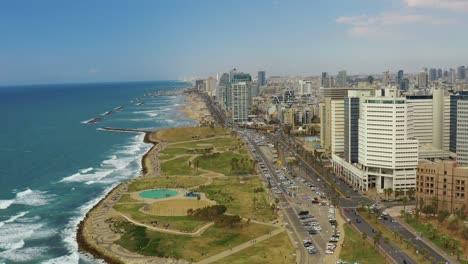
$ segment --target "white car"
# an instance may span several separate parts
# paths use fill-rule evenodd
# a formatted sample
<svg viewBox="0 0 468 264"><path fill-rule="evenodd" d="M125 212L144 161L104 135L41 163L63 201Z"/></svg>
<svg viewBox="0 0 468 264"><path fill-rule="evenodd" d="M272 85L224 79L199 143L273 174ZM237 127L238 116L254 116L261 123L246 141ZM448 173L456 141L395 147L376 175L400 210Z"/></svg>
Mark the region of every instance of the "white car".
<svg viewBox="0 0 468 264"><path fill-rule="evenodd" d="M334 251L332 250L327 249L325 252L325 254L334 254Z"/></svg>

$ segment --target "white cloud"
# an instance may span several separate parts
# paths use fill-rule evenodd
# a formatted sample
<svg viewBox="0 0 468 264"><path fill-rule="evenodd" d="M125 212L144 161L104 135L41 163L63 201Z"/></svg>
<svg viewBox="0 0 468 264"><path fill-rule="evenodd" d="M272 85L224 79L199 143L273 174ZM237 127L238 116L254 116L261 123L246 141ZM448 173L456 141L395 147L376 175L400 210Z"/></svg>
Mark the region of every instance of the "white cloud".
<svg viewBox="0 0 468 264"><path fill-rule="evenodd" d="M377 37L390 36L394 37L400 34L396 29L396 27L411 24L437 25L452 24L458 23L457 19L436 18L428 15L416 14L385 13L384 13L376 15L346 16L337 18L335 22L351 26L348 33L353 36L362 36Z"/></svg>
<svg viewBox="0 0 468 264"><path fill-rule="evenodd" d="M444 9L452 11L463 12L468 12L468 0L403 0L405 4L409 7L418 8Z"/></svg>

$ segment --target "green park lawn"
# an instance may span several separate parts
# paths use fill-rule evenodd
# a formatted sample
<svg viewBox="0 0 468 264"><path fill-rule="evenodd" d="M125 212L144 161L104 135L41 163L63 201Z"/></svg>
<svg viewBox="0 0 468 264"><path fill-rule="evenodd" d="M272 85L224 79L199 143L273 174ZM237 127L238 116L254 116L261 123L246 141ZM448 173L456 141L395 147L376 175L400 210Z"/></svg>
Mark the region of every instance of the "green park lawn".
<svg viewBox="0 0 468 264"><path fill-rule="evenodd" d="M204 156L200 156L195 159L194 162L199 161L199 167L203 169L216 172L221 173L227 176L236 175L242 175L251 174L255 173L253 163L247 155L241 155L236 153L230 152L226 152L218 154ZM233 170L233 159L237 159L235 170Z"/></svg>
<svg viewBox="0 0 468 264"><path fill-rule="evenodd" d="M157 216L144 213L138 210L146 205L144 202L139 204L116 204L113 208L134 220L140 223L150 225L152 221L158 221L158 228L166 224L170 224L170 229L178 230L184 232L192 232L208 222L205 221L197 220L190 218L187 216Z"/></svg>
<svg viewBox="0 0 468 264"><path fill-rule="evenodd" d="M210 135L219 136L224 135L227 133L229 134L230 132L223 128L219 127L213 127L215 128L207 127L186 127L184 128L176 128L166 129L158 131L158 138L162 139L168 142L176 142L193 140L197 137L201 138L205 138Z"/></svg>
<svg viewBox="0 0 468 264"><path fill-rule="evenodd" d="M189 188L201 185L209 181L205 178L200 176L171 176L167 177L161 176L160 177L156 177L140 179L132 183L128 188L128 192L133 192L146 190L150 189L161 188Z"/></svg>
<svg viewBox="0 0 468 264"><path fill-rule="evenodd" d="M185 157L181 157L166 161L166 162L161 163L161 169L164 175L193 175L197 174L197 171L193 168L189 167L189 163L188 162L191 157L189 156L183 156Z"/></svg>
<svg viewBox="0 0 468 264"><path fill-rule="evenodd" d="M227 213L240 215L242 217L255 219L261 221L269 221L274 219L275 217L266 196L266 191L255 193L253 189L262 188L262 183L258 176L247 176L245 177L237 177L217 178L213 179L213 183L209 185L200 187L195 191L204 192L207 196L207 197L227 207ZM255 207L254 206L254 197L256 198Z"/></svg>
<svg viewBox="0 0 468 264"><path fill-rule="evenodd" d="M251 223L248 225L244 222L240 225L232 228L228 227L219 227L213 226L209 228L200 236L191 237L191 236L176 235L151 231L144 227L136 226L127 222L121 222L119 229L125 229L124 233L116 243L133 252L148 256L171 257L171 258L198 261L202 259L216 254L235 246L248 241L256 237L269 233L274 228L264 225ZM202 256L202 252L207 253L207 255Z"/></svg>
<svg viewBox="0 0 468 264"><path fill-rule="evenodd" d="M351 263L358 262L364 264L385 263L385 260L369 242L365 240L347 224L343 226L345 233L343 245L339 257L344 261Z"/></svg>
<svg viewBox="0 0 468 264"><path fill-rule="evenodd" d="M242 264L246 263L253 264L265 264L263 263L276 264L295 263L296 258L293 254L295 250L286 232L283 232L275 236L238 252L231 255L220 260L213 262L213 264Z"/></svg>

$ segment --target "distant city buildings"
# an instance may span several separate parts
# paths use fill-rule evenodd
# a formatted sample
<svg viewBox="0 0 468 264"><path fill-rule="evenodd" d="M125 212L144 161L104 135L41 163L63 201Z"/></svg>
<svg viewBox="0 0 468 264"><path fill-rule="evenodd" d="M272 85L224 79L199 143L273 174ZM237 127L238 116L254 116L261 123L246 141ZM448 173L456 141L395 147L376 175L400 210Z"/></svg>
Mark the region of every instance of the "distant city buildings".
<svg viewBox="0 0 468 264"><path fill-rule="evenodd" d="M420 71L418 75L418 88L420 89L424 89L428 87L428 79L427 72L425 71Z"/></svg>
<svg viewBox="0 0 468 264"><path fill-rule="evenodd" d="M347 72L344 70L340 71L339 70L336 80L336 85L339 87L345 87L347 84Z"/></svg>

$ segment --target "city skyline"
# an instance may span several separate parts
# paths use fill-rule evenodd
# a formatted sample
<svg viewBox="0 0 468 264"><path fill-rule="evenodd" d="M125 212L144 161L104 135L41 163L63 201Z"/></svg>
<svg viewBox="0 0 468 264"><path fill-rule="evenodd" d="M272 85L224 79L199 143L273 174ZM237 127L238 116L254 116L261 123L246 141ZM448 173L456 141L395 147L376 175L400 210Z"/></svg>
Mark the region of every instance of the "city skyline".
<svg viewBox="0 0 468 264"><path fill-rule="evenodd" d="M122 1L103 2L83 1L72 4L51 0L40 3L30 2L26 5L18 2L1 3L0 12L0 32L4 38L0 46L0 85L50 83L157 80L171 80L212 76L231 67L240 67L251 74L264 69L269 75L318 76L322 72L328 72L334 75L341 70L346 70L348 75L369 73L374 74L389 70L394 73L401 69L409 73L418 73L422 67L453 68L467 64L468 58L464 48L468 40L461 30L467 21L468 0L390 0L320 1L316 2L298 1L293 2L239 1L234 3L209 1L197 2L181 1L161 2L143 1L138 3Z"/></svg>

